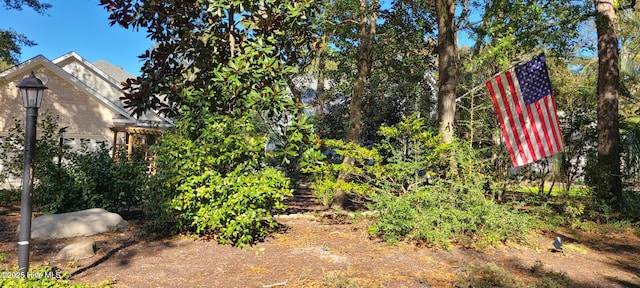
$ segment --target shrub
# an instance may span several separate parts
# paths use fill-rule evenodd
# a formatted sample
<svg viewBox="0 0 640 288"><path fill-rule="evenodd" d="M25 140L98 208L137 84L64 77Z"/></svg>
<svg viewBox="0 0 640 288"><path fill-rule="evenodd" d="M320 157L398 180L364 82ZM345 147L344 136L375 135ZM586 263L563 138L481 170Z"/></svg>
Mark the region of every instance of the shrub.
<svg viewBox="0 0 640 288"><path fill-rule="evenodd" d="M351 142L347 144L341 140L326 140L322 149L329 157L318 155L318 150L309 150L303 154L301 165L304 172L312 174L315 181L312 186L315 196L322 200L324 204L330 203L333 198L334 191L340 190L348 192L353 196L369 198L379 192L389 192L396 195L412 192L428 183L434 177L440 163L439 158L441 153L447 149L447 145L439 143L439 138L434 131L427 130L422 119L414 115L391 127L381 127L379 133L383 138L381 143L371 148L363 147ZM346 156L353 160L353 165L346 165L341 162ZM347 182L338 180L339 175L346 175Z"/></svg>
<svg viewBox="0 0 640 288"><path fill-rule="evenodd" d="M477 245L492 245L502 242L523 240L530 226L528 219L507 207L485 199L486 189L485 185L489 179L482 173L484 165L482 161L475 159L474 151L468 144L454 143L452 150L455 156L458 175L453 175L449 178L436 177L432 184L422 186L414 192L397 195L388 192L377 194L370 208L379 212L379 217L370 228L370 233L379 236L388 241L408 240L440 247L447 247L454 243L466 246ZM438 174L444 174L441 170Z"/></svg>
<svg viewBox="0 0 640 288"><path fill-rule="evenodd" d="M284 197L292 195L289 185L289 180L282 172L270 167L263 167L265 137L256 134L250 121L244 118L236 119L226 116L211 116L199 131L197 137L185 133L186 127L180 127L174 132L165 133L154 148L157 156L157 173L151 180L144 213L156 220L157 227L180 231L188 231L216 236L221 243L228 243L238 246L251 244L263 237L277 226L271 212L284 209Z"/></svg>
<svg viewBox="0 0 640 288"><path fill-rule="evenodd" d="M46 169L50 165L65 157L68 147L59 145L59 140L65 132L66 128L59 128L57 123L58 119L47 112L43 114L38 124L40 137L36 141L36 150L32 165L35 174L40 170ZM8 130L8 134L0 144L1 146L0 160L7 174L15 178L20 178L22 174L24 151L23 147L25 139L23 126L21 126L22 120L14 119L14 125Z"/></svg>
<svg viewBox="0 0 640 288"><path fill-rule="evenodd" d="M370 202L369 208L376 211L378 216L369 228L369 232L388 241L410 240L435 246L446 247L454 243L466 245L489 245L511 240L521 240L526 235L529 225L528 219L506 207L485 199L490 178L487 174L487 162L477 158L477 151L468 143L456 142L449 144L441 143L439 135L427 128L422 119L414 115L395 125L381 128L379 133L383 138L381 143L370 149L334 140L327 140L325 144L342 157L350 157L356 161L353 167L312 157L318 153L310 153L304 163L312 163L304 170L315 174L316 180L313 186L316 194L327 204L336 188L369 198ZM348 173L349 181L338 181L338 173ZM455 169L450 169L450 162L456 163Z"/></svg>
<svg viewBox="0 0 640 288"><path fill-rule="evenodd" d="M312 174L315 181L311 185L314 195L326 205L332 202L334 196L334 192L338 190L346 191L353 195L361 197L370 197L376 190L374 178L382 176L381 163L381 158L377 150L365 148L353 143L346 143L341 140L326 140L323 149L329 153L335 153L340 160L331 162L332 161L315 149L307 150L302 156L301 166L303 172ZM344 156L353 159L354 165L344 165L341 160ZM348 175L349 181L344 181L338 180L339 174L344 174Z"/></svg>
<svg viewBox="0 0 640 288"><path fill-rule="evenodd" d="M103 145L94 150L84 147L79 151L72 151L71 146L61 145L59 140L63 135L66 129L58 127L57 119L46 113L39 124L42 132L36 143L36 156L33 163L34 190L33 195L34 204L42 211L46 213L60 213L98 207L114 212L123 212L140 205L142 192L146 186L146 177L147 166L140 152L135 154L127 158L126 151L118 150L118 161L114 161L107 146ZM23 156L22 152L23 132L22 128L17 122L3 143L1 158L2 163L14 177L21 175Z"/></svg>
<svg viewBox="0 0 640 288"><path fill-rule="evenodd" d="M140 152L127 159L126 151L118 150L118 162L111 158L108 147L104 145L93 151L85 149L78 152L68 153L68 159L64 164L58 165L51 162L37 170L34 173L38 181L34 187L34 202L43 212L52 213L59 213L99 207L109 211L121 213L140 206L142 199L142 191L146 189L147 166Z"/></svg>

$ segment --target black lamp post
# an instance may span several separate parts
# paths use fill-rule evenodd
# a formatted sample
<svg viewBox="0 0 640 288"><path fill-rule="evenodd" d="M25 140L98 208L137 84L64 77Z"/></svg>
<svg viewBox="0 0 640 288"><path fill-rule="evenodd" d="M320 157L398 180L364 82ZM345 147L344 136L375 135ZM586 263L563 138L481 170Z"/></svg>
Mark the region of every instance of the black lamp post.
<svg viewBox="0 0 640 288"><path fill-rule="evenodd" d="M31 222L32 206L31 195L33 188L33 182L31 173L32 161L35 151L36 125L38 110L41 104L44 92L47 88L40 79L36 78L32 71L30 76L22 80L17 86L23 99L23 104L26 109L25 128L24 160L22 180L20 223L18 246L18 263L20 275L26 279L29 267L29 245L31 234Z"/></svg>

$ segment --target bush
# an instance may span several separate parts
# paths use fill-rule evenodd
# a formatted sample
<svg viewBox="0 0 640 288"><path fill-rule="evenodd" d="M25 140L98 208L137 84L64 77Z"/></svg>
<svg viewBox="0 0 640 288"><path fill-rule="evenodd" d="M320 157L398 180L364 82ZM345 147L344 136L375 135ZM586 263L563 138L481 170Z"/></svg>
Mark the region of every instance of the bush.
<svg viewBox="0 0 640 288"><path fill-rule="evenodd" d="M369 208L377 212L377 219L369 228L370 233L391 242L405 240L441 247L446 247L454 243L465 245L490 245L506 241L523 239L530 224L526 217L486 199L487 185L490 181L486 162L477 158L477 151L467 143L456 142L449 144L441 143L440 138L435 132L428 129L421 118L413 116L391 127L382 127L379 132L384 140L374 148L368 149L334 140L326 141L338 155L355 159L354 167L326 162L310 165L305 169L316 176L315 191L326 202L334 189L343 189L352 193L368 197L370 201ZM339 173L349 173L349 181L341 181L336 178ZM449 166L452 161L456 166L454 170ZM317 159L304 163L317 163ZM313 158L314 153L309 153L309 159Z"/></svg>
<svg viewBox="0 0 640 288"><path fill-rule="evenodd" d="M185 132L187 127L178 127L177 131L165 133L154 148L157 156L157 173L151 180L144 213L156 220L158 227L182 232L187 231L216 236L221 243L228 243L238 246L250 245L266 235L278 225L272 217L271 212L284 209L284 197L292 195L288 179L282 172L270 167L263 167L265 137L255 134L253 127L248 119L235 119L225 116L211 116L204 124L196 136Z"/></svg>
<svg viewBox="0 0 640 288"><path fill-rule="evenodd" d="M312 173L314 181L311 186L314 195L324 203L322 204L329 205L333 200L335 191L342 190L359 197L370 197L375 191L374 178L381 176L381 158L376 149L368 149L353 143L346 143L341 140L326 140L323 147L325 151L329 151L336 154L338 161L332 161L322 154L316 149L307 150L302 156L302 160L300 164L304 173ZM345 157L349 157L353 159L354 165L344 165L341 159ZM337 180L340 174L347 174L350 181Z"/></svg>
<svg viewBox="0 0 640 288"><path fill-rule="evenodd" d="M128 159L125 151L119 150L116 162L109 154L109 149L104 145L93 151L85 149L78 152L68 153L69 160L60 165L49 163L33 173L39 181L34 186L34 203L45 213L61 213L99 207L109 211L118 213L127 212L133 208L140 207L142 199L142 191L146 189L147 171L147 165L140 153L135 153Z"/></svg>
<svg viewBox="0 0 640 288"><path fill-rule="evenodd" d="M146 177L147 165L140 153L135 153L129 158L124 150L118 150L117 162L110 155L110 149L104 145L95 150L90 150L85 146L79 151L72 151L71 147L60 145L59 139L63 136L65 128L58 128L57 119L46 113L39 124L42 132L40 137L36 142L36 156L33 163L33 174L34 180L33 203L44 213L61 213L99 207L114 212L123 212L140 205L142 192L146 186ZM9 132L9 136L5 139L1 156L2 163L14 177L21 176L23 157L22 150L23 134L22 127L17 123Z"/></svg>
<svg viewBox="0 0 640 288"><path fill-rule="evenodd" d="M334 192L338 190L346 191L353 196L369 198L377 193L388 192L397 195L409 193L427 184L434 177L440 163L440 153L447 150L447 145L441 144L436 133L426 128L422 119L414 115L391 127L381 127L379 133L383 138L381 143L371 148L362 147L352 142L346 143L341 140L326 140L324 146L320 148L331 157L320 155L317 150L308 150L303 155L301 163L304 172L312 174L315 181L312 186L315 196L322 200L324 204L328 204L332 201ZM346 165L341 162L346 156L353 160L353 165ZM337 180L341 174L347 181Z"/></svg>
<svg viewBox="0 0 640 288"><path fill-rule="evenodd" d="M379 212L379 217L370 229L371 233L389 241L401 240L405 239L440 247L447 247L454 243L466 246L477 245L494 245L501 242L524 240L530 226L528 218L519 214L508 207L486 200L486 184L489 178L481 172L485 170L483 161L475 159L475 150L471 149L468 144L454 143L450 150L454 152L458 175L452 175L448 178L436 177L431 185L422 186L414 192L396 196L390 193L381 193L374 198L371 208ZM437 173L444 174L444 170Z"/></svg>

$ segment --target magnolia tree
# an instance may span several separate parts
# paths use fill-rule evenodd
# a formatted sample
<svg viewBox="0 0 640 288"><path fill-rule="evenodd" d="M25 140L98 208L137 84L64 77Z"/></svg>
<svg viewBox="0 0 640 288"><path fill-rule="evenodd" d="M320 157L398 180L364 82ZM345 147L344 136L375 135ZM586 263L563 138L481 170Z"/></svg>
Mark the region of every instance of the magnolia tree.
<svg viewBox="0 0 640 288"><path fill-rule="evenodd" d="M264 236L275 223L271 216L271 211L283 208L283 197L291 194L288 177L274 168L264 167L266 131L257 131L256 121L264 127L289 123L301 108L299 100L289 92L287 83L314 52L316 7L313 1L132 1L101 0L101 4L110 12L111 23L134 29L146 29L148 37L156 42L155 46L139 57L144 61L141 77L126 80L123 99L125 106L138 115L152 108L176 119L176 130L161 137L157 150L158 172L151 186L147 211L163 222L171 224L169 228L215 234L221 242L244 246Z"/></svg>

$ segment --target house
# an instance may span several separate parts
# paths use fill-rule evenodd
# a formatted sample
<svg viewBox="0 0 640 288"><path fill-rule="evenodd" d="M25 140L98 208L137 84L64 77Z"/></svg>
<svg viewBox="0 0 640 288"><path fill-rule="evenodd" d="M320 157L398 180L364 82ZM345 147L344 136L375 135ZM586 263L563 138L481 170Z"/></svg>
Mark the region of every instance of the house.
<svg viewBox="0 0 640 288"><path fill-rule="evenodd" d="M73 147L78 147L82 144L95 147L102 143L112 147L119 145L127 145L131 150L133 135L156 135L173 126L171 120L151 111L138 118L131 116L120 101L122 94L122 82L133 76L122 69L104 61L91 63L74 52L70 52L55 59L51 60L39 55L0 73L0 137L6 136L9 129L15 125L15 119L22 120L25 116L25 109L16 86L32 72L47 86L39 115L46 113L59 116L58 125L66 128L63 141Z"/></svg>

